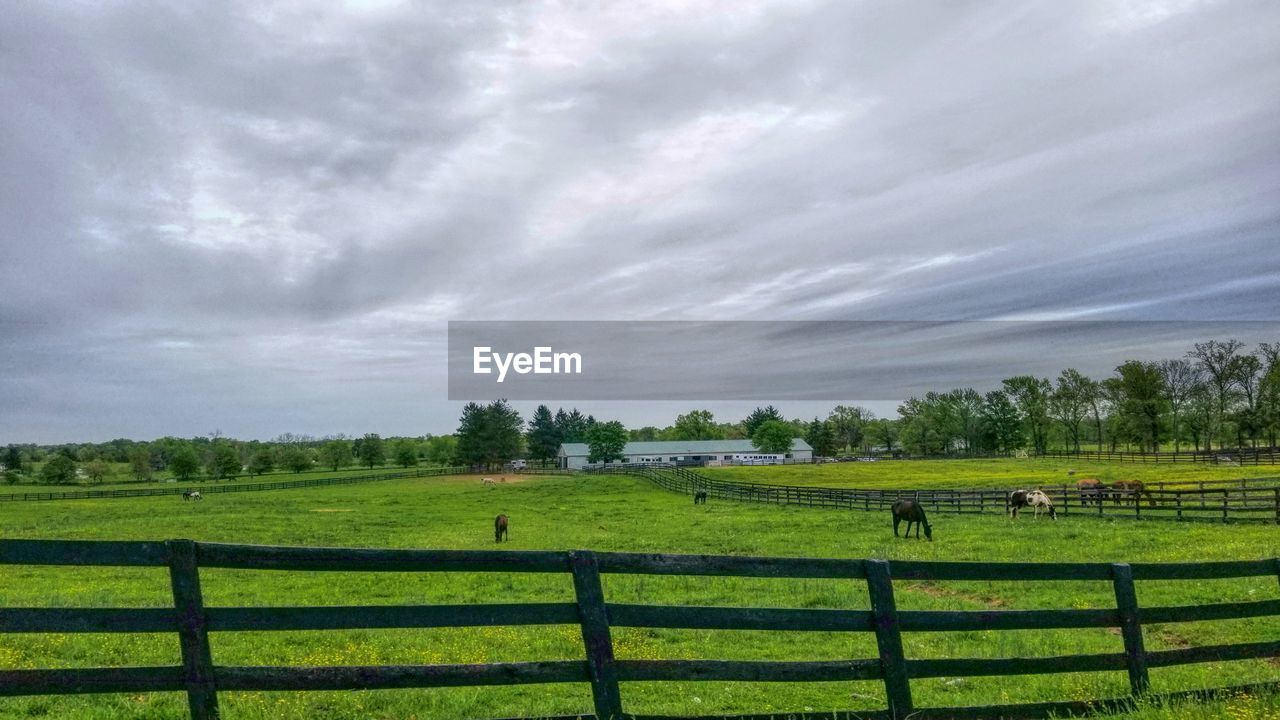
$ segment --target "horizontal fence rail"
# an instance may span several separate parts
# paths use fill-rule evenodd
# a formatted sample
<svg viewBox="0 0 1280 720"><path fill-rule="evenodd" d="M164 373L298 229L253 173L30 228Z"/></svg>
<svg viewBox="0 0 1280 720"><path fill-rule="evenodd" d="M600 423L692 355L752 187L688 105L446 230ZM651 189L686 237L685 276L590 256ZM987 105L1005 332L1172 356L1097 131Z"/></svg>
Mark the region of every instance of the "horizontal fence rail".
<svg viewBox="0 0 1280 720"><path fill-rule="evenodd" d="M1160 464L1164 463L1203 464L1233 466L1280 465L1280 448L1274 447L1263 448L1235 448L1206 451L1201 450L1191 451L1150 452L1095 450L1067 451L1051 451L1037 454L1038 457L1055 459L1101 461Z"/></svg>
<svg viewBox="0 0 1280 720"><path fill-rule="evenodd" d="M442 468L428 468L392 473L369 473L349 476L282 481L212 485L184 483L173 483L174 487L103 490L32 492L0 494L0 502L39 501L79 499L166 496L182 495L190 490L196 490L202 495L225 493L263 491L364 483L385 480L464 474L472 472L468 467L446 467Z"/></svg>
<svg viewBox="0 0 1280 720"><path fill-rule="evenodd" d="M1141 491L1106 487L1098 491L1069 484L1042 484L1028 487L1042 489L1051 499L1058 514L1185 521L1280 523L1280 477L1175 483L1146 483ZM1009 513L1010 490L991 488L959 489L862 489L780 485L718 480L684 467L662 464L622 464L588 468L587 473L628 474L646 478L664 489L687 494L704 492L711 498L740 501L868 511L887 510L900 499L918 500L929 513Z"/></svg>
<svg viewBox="0 0 1280 720"><path fill-rule="evenodd" d="M538 551L464 551L255 546L173 540L162 542L0 540L0 565L127 566L168 567L172 588L173 608L0 608L0 633L177 633L182 648L181 666L0 670L0 696L175 691L187 693L191 717L202 720L219 717L219 691L293 691L583 683L591 686L595 719L636 718L625 710L621 683L639 681L883 682L889 702L888 710L848 712L849 717L1045 717L1118 708L1147 692L1149 667L1280 657L1280 639L1147 652L1142 644L1145 624L1280 616L1280 599L1168 607L1139 607L1134 581L1280 577L1280 559L1178 564L1116 563L983 563ZM296 667L226 666L215 663L210 632L462 627L492 626L579 625L586 659L474 664ZM555 573L571 575L576 593L573 602L445 605L282 607L209 607L202 599L200 569L225 568L300 571ZM864 632L875 635L880 657L834 661L629 660L615 658L610 629L618 627L748 630ZM868 610L664 606L609 602L600 580L604 574L694 575L775 578L839 578L864 585L870 601ZM896 609L894 582L903 580L1108 581L1115 588L1115 608L1043 610L905 611ZM912 679L1123 671L1129 675L1131 698L954 708L918 708L912 700ZM1118 628L1121 634L1115 653L1029 658L909 659L902 648L901 633L1046 628ZM1280 691L1280 682L1176 694L1192 698L1211 697L1215 692ZM783 713L796 718L837 717L842 711Z"/></svg>

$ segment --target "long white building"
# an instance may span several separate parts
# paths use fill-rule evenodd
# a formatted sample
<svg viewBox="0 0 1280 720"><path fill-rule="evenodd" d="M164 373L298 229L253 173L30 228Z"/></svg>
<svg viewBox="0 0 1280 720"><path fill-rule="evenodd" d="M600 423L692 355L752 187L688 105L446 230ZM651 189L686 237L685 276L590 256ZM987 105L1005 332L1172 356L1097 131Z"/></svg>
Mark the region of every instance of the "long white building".
<svg viewBox="0 0 1280 720"><path fill-rule="evenodd" d="M765 454L755 449L751 440L655 441L627 443L623 451L624 463L724 463L767 464L784 460L805 462L812 460L813 450L803 438L793 438L790 452L778 454ZM558 454L559 466L564 469L580 469L588 464L589 449L587 443L566 443L561 445Z"/></svg>

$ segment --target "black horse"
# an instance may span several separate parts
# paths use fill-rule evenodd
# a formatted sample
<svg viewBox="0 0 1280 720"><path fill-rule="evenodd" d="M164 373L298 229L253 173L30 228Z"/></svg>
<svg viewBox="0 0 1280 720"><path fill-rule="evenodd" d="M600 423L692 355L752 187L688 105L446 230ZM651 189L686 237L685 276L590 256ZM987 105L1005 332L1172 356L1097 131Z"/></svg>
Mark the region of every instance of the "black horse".
<svg viewBox="0 0 1280 720"><path fill-rule="evenodd" d="M501 542L508 534L508 517L504 514L500 514L496 516L494 524L495 528L495 542Z"/></svg>
<svg viewBox="0 0 1280 720"><path fill-rule="evenodd" d="M694 500L694 504L706 504L708 496L707 492L704 490L700 490L695 492L693 496Z"/></svg>
<svg viewBox="0 0 1280 720"><path fill-rule="evenodd" d="M924 510L920 503L914 500L899 500L893 504L892 508L895 537L899 537L899 526L901 521L906 520L907 524L905 537L910 537L911 525L916 524L916 537L919 538L921 525L927 540L932 541L932 531Z"/></svg>

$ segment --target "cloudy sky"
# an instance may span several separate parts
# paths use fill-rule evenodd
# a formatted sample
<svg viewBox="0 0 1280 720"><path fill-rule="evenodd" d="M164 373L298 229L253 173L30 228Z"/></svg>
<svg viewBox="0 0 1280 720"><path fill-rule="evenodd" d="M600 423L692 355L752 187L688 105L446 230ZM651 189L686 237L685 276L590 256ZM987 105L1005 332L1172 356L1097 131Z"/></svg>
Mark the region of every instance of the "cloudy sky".
<svg viewBox="0 0 1280 720"><path fill-rule="evenodd" d="M415 434L452 431L461 404L447 400L444 360L447 320L1050 319L1275 320L1280 305L1280 3L1170 0L934 3L829 2L401 3L381 1L307 6L221 3L8 3L0 28L0 443L223 433L266 438L283 432ZM595 403L586 408L634 424L669 422L674 405Z"/></svg>

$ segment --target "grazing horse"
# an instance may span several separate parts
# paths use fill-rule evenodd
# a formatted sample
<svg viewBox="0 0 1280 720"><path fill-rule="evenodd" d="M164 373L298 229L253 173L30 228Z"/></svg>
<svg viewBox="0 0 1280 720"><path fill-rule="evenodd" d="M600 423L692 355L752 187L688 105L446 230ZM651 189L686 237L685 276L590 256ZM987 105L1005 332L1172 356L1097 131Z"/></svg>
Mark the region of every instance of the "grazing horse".
<svg viewBox="0 0 1280 720"><path fill-rule="evenodd" d="M1042 509L1047 509L1049 516L1056 521L1056 513L1051 500L1045 493L1038 490L1017 490L1010 495L1009 504L1013 519L1017 518L1019 510L1024 507L1032 507L1034 511L1034 516L1037 520Z"/></svg>
<svg viewBox="0 0 1280 720"><path fill-rule="evenodd" d="M912 500L899 500L892 505L894 531L895 537L899 537L899 528L901 521L906 520L907 524L905 537L910 537L912 523L916 524L916 538L919 538L921 525L923 527L925 536L928 541L932 542L932 531L924 510L918 501Z"/></svg>
<svg viewBox="0 0 1280 720"><path fill-rule="evenodd" d="M694 504L706 504L708 495L705 490L700 490L695 492L693 496Z"/></svg>
<svg viewBox="0 0 1280 720"><path fill-rule="evenodd" d="M1082 505L1087 505L1095 502L1100 508L1104 499L1105 499L1107 486L1100 480L1096 478L1084 478L1076 481L1076 487L1079 493L1079 498Z"/></svg>
<svg viewBox="0 0 1280 720"><path fill-rule="evenodd" d="M481 480L482 484L486 486L491 486L495 484L495 482L492 478L486 477Z"/></svg>
<svg viewBox="0 0 1280 720"><path fill-rule="evenodd" d="M1142 496L1146 497L1151 507L1156 507L1156 501L1151 492L1145 488L1144 482L1138 480L1121 480L1114 482L1111 486L1113 500L1117 505L1131 497L1136 507Z"/></svg>
<svg viewBox="0 0 1280 720"><path fill-rule="evenodd" d="M508 536L508 518L506 514L500 514L496 516L494 523L495 533L495 542L500 542Z"/></svg>
<svg viewBox="0 0 1280 720"><path fill-rule="evenodd" d="M203 499L202 495L199 491L189 490L182 493L184 501L190 500L199 501Z"/></svg>

